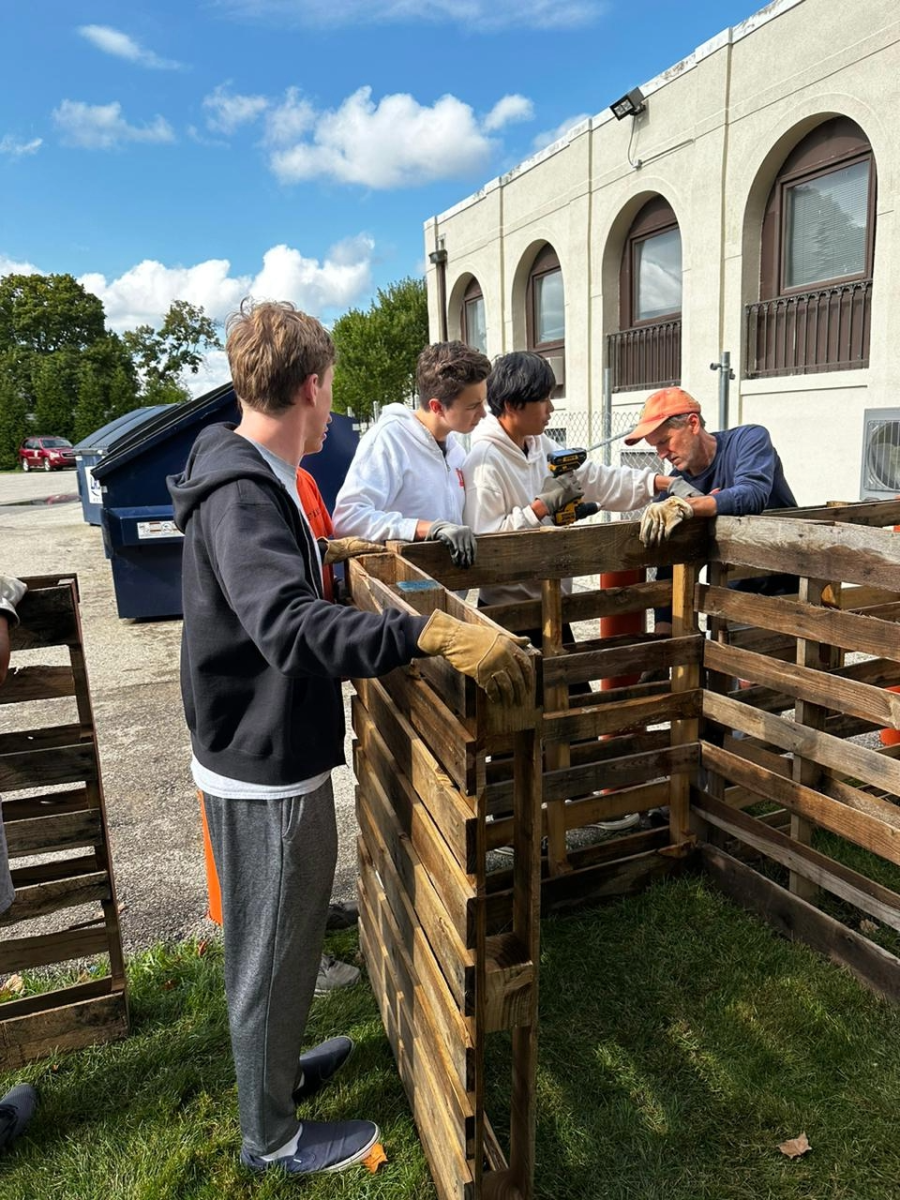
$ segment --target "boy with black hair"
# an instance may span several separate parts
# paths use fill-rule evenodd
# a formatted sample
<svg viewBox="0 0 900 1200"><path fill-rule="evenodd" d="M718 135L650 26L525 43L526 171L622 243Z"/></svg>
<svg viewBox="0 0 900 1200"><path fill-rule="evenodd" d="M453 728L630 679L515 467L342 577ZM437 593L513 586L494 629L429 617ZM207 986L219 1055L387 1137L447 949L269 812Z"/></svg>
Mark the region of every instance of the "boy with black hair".
<svg viewBox="0 0 900 1200"><path fill-rule="evenodd" d="M517 351L498 358L487 381L487 397L490 413L473 433L471 449L463 467L466 480L465 522L478 534L537 528L554 523L551 518L571 501L583 498L611 511L632 511L650 502L657 491L666 490L669 480L651 470L611 467L589 461L572 473L555 477L548 473L547 455L561 447L544 433L555 409L550 396L557 383L548 361L536 353ZM480 600L486 605L540 598L541 586L537 580L481 589ZM565 594L571 593L572 580L562 581Z"/></svg>
<svg viewBox="0 0 900 1200"><path fill-rule="evenodd" d="M434 613L427 619L394 611L377 615L337 606L324 600L321 554L300 504L294 472L302 455L322 448L330 418L334 346L322 324L286 303L261 303L229 318L226 351L242 413L240 426L209 426L198 435L183 475L168 480L178 526L184 534L181 691L193 748L192 774L202 793L222 896L226 992L243 1140L241 1162L256 1172L275 1168L294 1174L341 1170L364 1159L380 1135L373 1121L299 1122L295 1108L317 1093L341 1069L354 1044L341 1036L299 1055L316 980L336 860L336 828L330 769L343 762L344 721L340 679L381 675L422 655L441 654L500 703L521 703L526 692L526 659L517 640ZM353 539L328 545L324 563L373 549L370 544Z"/></svg>
<svg viewBox="0 0 900 1200"><path fill-rule="evenodd" d="M353 535L377 542L393 540L438 540L448 545L454 565L470 566L475 556L475 538L463 521L465 490L463 468L466 452L458 437L472 433L484 415L485 381L492 367L485 355L461 342L430 344L420 353L417 365L418 408L414 410L402 404L388 404L375 424L363 437L336 501L333 517L337 537Z"/></svg>

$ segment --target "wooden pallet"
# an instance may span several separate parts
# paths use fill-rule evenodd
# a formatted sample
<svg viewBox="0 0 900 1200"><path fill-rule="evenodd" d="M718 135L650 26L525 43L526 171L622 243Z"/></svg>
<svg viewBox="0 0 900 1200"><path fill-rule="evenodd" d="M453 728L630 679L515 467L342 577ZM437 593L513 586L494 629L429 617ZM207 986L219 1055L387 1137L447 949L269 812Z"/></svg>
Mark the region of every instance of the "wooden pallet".
<svg viewBox="0 0 900 1200"><path fill-rule="evenodd" d="M28 590L19 607L20 625L9 632L13 654L9 676L0 691L0 704L20 729L0 735L0 792L15 893L14 903L0 918L0 978L33 968L108 955L109 972L66 987L0 1005L0 1069L8 1070L60 1050L74 1049L126 1036L129 1027L125 974L97 746L79 614L75 576L25 578ZM34 921L82 904L93 906L96 914L53 932L34 932ZM47 650L65 646L69 662L59 665L40 662L17 667L18 652ZM71 719L63 723L38 725L35 713L56 715L62 707ZM38 863L16 865L19 860L41 857Z"/></svg>

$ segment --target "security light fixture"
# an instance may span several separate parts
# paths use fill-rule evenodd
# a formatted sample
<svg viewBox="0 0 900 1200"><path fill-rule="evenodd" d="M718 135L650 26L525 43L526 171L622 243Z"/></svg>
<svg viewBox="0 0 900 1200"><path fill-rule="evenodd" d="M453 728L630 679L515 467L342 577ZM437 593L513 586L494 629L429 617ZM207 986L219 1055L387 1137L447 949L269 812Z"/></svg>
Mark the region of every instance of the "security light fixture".
<svg viewBox="0 0 900 1200"><path fill-rule="evenodd" d="M435 265L445 264L448 259L448 251L442 246L429 253L429 261Z"/></svg>
<svg viewBox="0 0 900 1200"><path fill-rule="evenodd" d="M617 120L621 120L628 116L636 116L646 111L646 101L643 94L639 88L634 88L610 106L612 112Z"/></svg>

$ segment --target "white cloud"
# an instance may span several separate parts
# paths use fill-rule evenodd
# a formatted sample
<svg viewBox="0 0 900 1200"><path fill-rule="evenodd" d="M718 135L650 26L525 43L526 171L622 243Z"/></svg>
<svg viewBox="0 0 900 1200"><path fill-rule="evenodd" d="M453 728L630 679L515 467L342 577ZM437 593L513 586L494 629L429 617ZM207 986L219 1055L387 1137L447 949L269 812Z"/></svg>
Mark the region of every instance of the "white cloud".
<svg viewBox="0 0 900 1200"><path fill-rule="evenodd" d="M39 268L28 262L14 260L4 254L0 254L0 277L10 274L28 275L35 274L44 274Z"/></svg>
<svg viewBox="0 0 900 1200"><path fill-rule="evenodd" d="M155 260L144 260L116 279L108 280L103 274L93 273L81 276L79 282L104 302L109 326L119 332L146 323L156 325L161 321L174 299L183 299L202 307L215 320L221 322L249 294L258 299L288 299L305 311L318 315L328 310L342 310L356 302L372 288L371 271L374 243L365 234L336 244L321 261L303 256L299 251L282 243L265 251L261 267L255 275L232 275L229 259L209 260L190 266L167 266Z"/></svg>
<svg viewBox="0 0 900 1200"><path fill-rule="evenodd" d="M231 374L225 350L214 350L207 353L196 374L188 373L183 376L181 381L187 388L192 398L196 398L217 387L230 381Z"/></svg>
<svg viewBox="0 0 900 1200"><path fill-rule="evenodd" d="M150 69L163 70L182 70L183 64L175 61L162 58L150 50L143 47L128 34L108 26L92 24L78 27L77 32L102 52Z"/></svg>
<svg viewBox="0 0 900 1200"><path fill-rule="evenodd" d="M287 88L284 101L270 110L266 118L266 142L272 145L285 145L302 136L315 124L316 114L312 104L301 98L298 88Z"/></svg>
<svg viewBox="0 0 900 1200"><path fill-rule="evenodd" d="M431 106L423 106L408 94L385 95L377 104L371 98L371 88L366 85L347 98L338 109L317 114L311 137L271 153L270 167L283 182L296 182L322 177L378 189L415 185L483 170L495 145L475 116L471 107L450 94L442 97Z"/></svg>
<svg viewBox="0 0 900 1200"><path fill-rule="evenodd" d="M566 119L555 128L538 134L533 140L533 146L536 151L540 150L563 138L571 129L588 119L591 114L583 113Z"/></svg>
<svg viewBox="0 0 900 1200"><path fill-rule="evenodd" d="M457 23L469 30L492 32L508 28L571 29L594 23L608 8L607 0L216 0L219 7L237 16L276 22L280 25L337 26L402 22Z"/></svg>
<svg viewBox="0 0 900 1200"><path fill-rule="evenodd" d="M258 95L243 95L228 91L228 84L220 84L208 95L203 99L202 104L207 113L207 127L216 133L231 134L242 125L255 121L270 105L266 97Z"/></svg>
<svg viewBox="0 0 900 1200"><path fill-rule="evenodd" d="M65 99L52 114L66 144L87 149L109 149L126 142L169 143L175 141L175 134L168 122L161 116L157 115L150 124L139 126L130 125L122 114L121 104L116 101L106 105L89 105L82 102Z"/></svg>
<svg viewBox="0 0 900 1200"><path fill-rule="evenodd" d="M36 153L42 144L42 138L35 138L27 142L23 142L11 135L7 134L0 139L0 153L16 158Z"/></svg>
<svg viewBox="0 0 900 1200"><path fill-rule="evenodd" d="M508 94L500 99L483 120L482 127L487 132L499 131L509 123L532 120L534 116L534 109L532 101L519 94Z"/></svg>

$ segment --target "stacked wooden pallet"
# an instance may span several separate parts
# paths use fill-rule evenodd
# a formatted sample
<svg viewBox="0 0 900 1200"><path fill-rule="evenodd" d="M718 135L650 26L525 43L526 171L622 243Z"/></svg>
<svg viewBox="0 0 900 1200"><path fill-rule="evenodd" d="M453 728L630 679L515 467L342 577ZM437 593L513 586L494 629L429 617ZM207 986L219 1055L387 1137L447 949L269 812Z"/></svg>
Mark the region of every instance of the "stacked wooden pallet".
<svg viewBox="0 0 900 1200"><path fill-rule="evenodd" d="M60 1049L72 1049L124 1036L129 1032L124 966L96 739L78 608L77 580L55 577L27 578L28 591L19 608L20 625L11 631L12 667L0 694L5 728L17 727L0 735L0 793L16 897L12 906L0 918L0 978L31 968L85 959L100 973L72 985L0 1005L0 1065L5 1071ZM82 918L69 924L53 915L79 909ZM19 665L21 651L31 651L27 665Z"/></svg>

